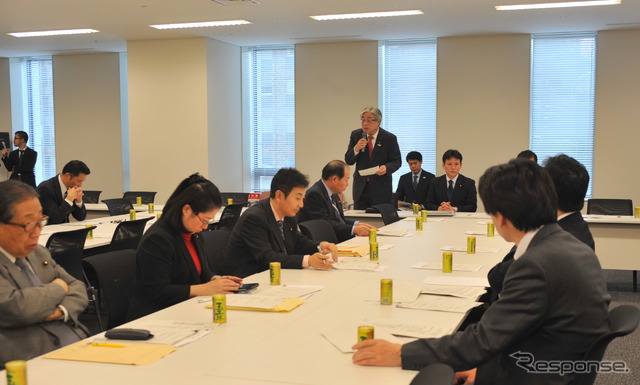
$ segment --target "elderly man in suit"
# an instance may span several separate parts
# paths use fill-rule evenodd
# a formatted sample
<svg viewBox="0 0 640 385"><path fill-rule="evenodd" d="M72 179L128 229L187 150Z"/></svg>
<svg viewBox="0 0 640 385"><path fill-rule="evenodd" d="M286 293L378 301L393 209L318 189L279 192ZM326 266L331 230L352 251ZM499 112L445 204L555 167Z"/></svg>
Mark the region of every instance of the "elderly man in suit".
<svg viewBox="0 0 640 385"><path fill-rule="evenodd" d="M435 178L435 175L422 169L422 154L416 151L412 151L407 154L406 159L411 171L401 176L398 185L396 193L396 198L400 207L403 204L419 204L423 210L425 208L429 187L431 180Z"/></svg>
<svg viewBox="0 0 640 385"><path fill-rule="evenodd" d="M348 165L356 164L356 171L354 175L353 196L355 209L363 210L374 205L392 202L392 174L401 167L401 156L396 136L380 127L382 114L378 108L368 107L361 112L361 128L351 132L349 145L345 155L345 160ZM361 175L362 170L374 167L379 167L373 175Z"/></svg>
<svg viewBox="0 0 640 385"><path fill-rule="evenodd" d="M49 224L69 223L69 213L77 220L82 222L86 217L86 209L83 202L82 184L86 181L87 177L90 173L90 170L84 162L77 160L72 160L66 164L60 174L41 183L38 187L38 191L44 214L49 217Z"/></svg>
<svg viewBox="0 0 640 385"><path fill-rule="evenodd" d="M461 332L439 338L422 339L402 345L374 339L361 342L355 345L354 363L361 365L384 366L398 366L415 370L430 364L441 362L451 366L458 372L458 379L478 385L491 384L570 384L575 373L562 373L558 370L528 370L534 367L541 368L550 362L583 360L591 345L600 337L609 332L609 296L598 259L592 249L561 228L557 223L557 204L553 183L547 172L532 161L516 159L505 164L489 168L480 179L480 196L499 233L504 239L517 245L513 263L507 272L501 297L487 309L480 321ZM503 186L519 186L515 190Z"/></svg>
<svg viewBox="0 0 640 385"><path fill-rule="evenodd" d="M28 134L23 131L16 131L14 138L14 146L18 148L11 152L5 148L1 150L2 160L7 170L12 172L10 179L16 179L35 187L35 178L34 169L37 158L37 152L27 146L28 138Z"/></svg>
<svg viewBox="0 0 640 385"><path fill-rule="evenodd" d="M317 219L327 220L332 226L340 243L355 236L367 236L370 229L375 227L360 221L352 221L345 218L341 203L338 194L342 193L347 187L349 183L350 174L350 170L347 164L339 160L333 160L323 167L321 180L317 181L312 187L307 190L304 200L304 205L298 213L298 221L302 222Z"/></svg>
<svg viewBox="0 0 640 385"><path fill-rule="evenodd" d="M32 187L17 181L10 180L0 183L0 262L0 347L0 366L11 360L24 360L32 358L79 340L88 336L86 328L78 322L78 316L88 304L85 285L71 276L52 259L48 251L37 243L42 227L46 222L36 191Z"/></svg>
<svg viewBox="0 0 640 385"><path fill-rule="evenodd" d="M242 278L269 269L270 262L280 262L283 269L292 269L313 268L324 270L330 269L337 258L337 249L334 243L326 242L314 242L303 235L298 229L296 215L303 206L303 201L308 183L307 177L294 168L283 168L278 171L272 180L269 199L262 200L244 212L232 232L227 253L228 273ZM326 254L332 253L332 257Z"/></svg>
<svg viewBox="0 0 640 385"><path fill-rule="evenodd" d="M471 212L475 212L477 208L477 201L475 181L459 173L462 166L462 155L458 150L450 149L442 155L442 166L445 171L445 174L432 180L430 184L427 198L426 207L429 210L450 211Z"/></svg>

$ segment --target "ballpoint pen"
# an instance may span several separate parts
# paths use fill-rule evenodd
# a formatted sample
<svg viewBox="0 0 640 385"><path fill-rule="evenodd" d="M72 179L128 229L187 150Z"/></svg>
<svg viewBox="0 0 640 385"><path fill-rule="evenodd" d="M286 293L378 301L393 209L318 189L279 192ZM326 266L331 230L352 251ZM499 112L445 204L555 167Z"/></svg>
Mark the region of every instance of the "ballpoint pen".
<svg viewBox="0 0 640 385"><path fill-rule="evenodd" d="M124 348L125 346L126 345L109 343L103 343L93 342L92 341L91 346L100 347L107 347L120 348Z"/></svg>

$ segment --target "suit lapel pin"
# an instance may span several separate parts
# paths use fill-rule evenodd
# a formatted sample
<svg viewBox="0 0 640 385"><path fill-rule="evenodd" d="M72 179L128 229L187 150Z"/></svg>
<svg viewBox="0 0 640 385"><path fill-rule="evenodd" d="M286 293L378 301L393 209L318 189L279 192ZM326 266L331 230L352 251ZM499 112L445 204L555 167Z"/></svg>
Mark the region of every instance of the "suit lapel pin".
<svg viewBox="0 0 640 385"><path fill-rule="evenodd" d="M381 147L382 143L377 143L377 146L380 147Z"/></svg>
<svg viewBox="0 0 640 385"><path fill-rule="evenodd" d="M45 266L49 264L49 262L47 261L43 261L43 265L45 265Z"/></svg>

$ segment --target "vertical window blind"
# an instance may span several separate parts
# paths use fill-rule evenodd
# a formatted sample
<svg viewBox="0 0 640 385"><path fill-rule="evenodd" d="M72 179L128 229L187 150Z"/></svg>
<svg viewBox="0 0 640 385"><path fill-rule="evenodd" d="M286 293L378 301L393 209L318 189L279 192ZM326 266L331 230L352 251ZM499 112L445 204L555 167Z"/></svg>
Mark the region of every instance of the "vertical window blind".
<svg viewBox="0 0 640 385"><path fill-rule="evenodd" d="M295 167L295 90L294 47L278 47L252 48L245 50L245 87L244 92L248 93L245 115L249 119L250 177L250 187L252 191L268 191L273 177L281 167Z"/></svg>
<svg viewBox="0 0 640 385"><path fill-rule="evenodd" d="M532 35L531 55L530 147L537 155L540 160L563 153L576 159L586 167L591 177L587 197L591 197L593 177L594 116L596 57L596 33L581 33L579 34L564 34Z"/></svg>
<svg viewBox="0 0 640 385"><path fill-rule="evenodd" d="M379 48L380 98L379 104L383 114L382 127L393 133L397 136L402 156L402 167L393 175L394 191L401 175L410 171L405 159L407 153L411 151L419 151L423 157L423 169L435 174L436 164L436 96L437 74L437 40L432 38L427 40L393 41L382 41Z"/></svg>

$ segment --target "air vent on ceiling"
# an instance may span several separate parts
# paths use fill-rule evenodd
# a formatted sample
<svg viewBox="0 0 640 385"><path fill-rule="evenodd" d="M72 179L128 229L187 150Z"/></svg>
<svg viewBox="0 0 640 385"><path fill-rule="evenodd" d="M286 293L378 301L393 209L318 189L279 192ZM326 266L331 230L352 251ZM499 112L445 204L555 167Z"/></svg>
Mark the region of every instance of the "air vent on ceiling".
<svg viewBox="0 0 640 385"><path fill-rule="evenodd" d="M259 4L261 3L257 0L212 0L215 2L225 6L242 5L252 5Z"/></svg>

